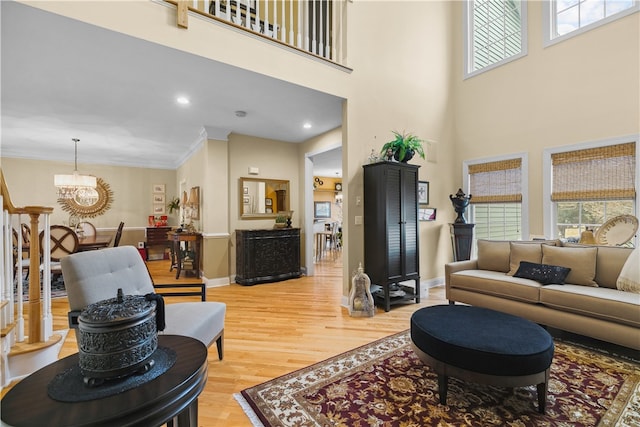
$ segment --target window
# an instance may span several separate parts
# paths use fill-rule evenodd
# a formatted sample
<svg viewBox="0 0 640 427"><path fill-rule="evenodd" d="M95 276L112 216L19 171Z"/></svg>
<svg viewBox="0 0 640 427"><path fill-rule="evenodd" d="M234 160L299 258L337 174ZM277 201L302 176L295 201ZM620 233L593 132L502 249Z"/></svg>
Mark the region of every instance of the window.
<svg viewBox="0 0 640 427"><path fill-rule="evenodd" d="M622 214L635 214L636 142L629 142L561 152L550 154L551 168L551 199L554 204L555 219L554 224L554 236L569 241L578 241L582 232L588 228L595 229L609 219Z"/></svg>
<svg viewBox="0 0 640 427"><path fill-rule="evenodd" d="M472 196L470 201L471 207L470 213L474 227L475 239L520 240L524 233L528 234L528 230L523 230L523 188L527 187L523 184L523 157L468 164L467 169L469 184L469 192Z"/></svg>
<svg viewBox="0 0 640 427"><path fill-rule="evenodd" d="M526 55L526 3L519 0L476 0L464 2L465 26L465 78L466 78Z"/></svg>
<svg viewBox="0 0 640 427"><path fill-rule="evenodd" d="M563 40L623 17L640 10L640 2L636 0L553 0L544 2L545 36L545 45L549 45L555 42Z"/></svg>

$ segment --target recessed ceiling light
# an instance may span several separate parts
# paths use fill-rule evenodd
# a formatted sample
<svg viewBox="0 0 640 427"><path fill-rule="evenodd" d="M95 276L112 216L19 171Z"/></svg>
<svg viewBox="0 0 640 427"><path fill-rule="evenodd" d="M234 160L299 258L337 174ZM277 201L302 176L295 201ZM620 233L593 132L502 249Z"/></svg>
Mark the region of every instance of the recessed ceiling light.
<svg viewBox="0 0 640 427"><path fill-rule="evenodd" d="M183 96L181 96L176 99L177 104L186 105L190 103L189 99Z"/></svg>
<svg viewBox="0 0 640 427"><path fill-rule="evenodd" d="M306 129L310 129L312 127L311 123L304 123L303 127Z"/></svg>

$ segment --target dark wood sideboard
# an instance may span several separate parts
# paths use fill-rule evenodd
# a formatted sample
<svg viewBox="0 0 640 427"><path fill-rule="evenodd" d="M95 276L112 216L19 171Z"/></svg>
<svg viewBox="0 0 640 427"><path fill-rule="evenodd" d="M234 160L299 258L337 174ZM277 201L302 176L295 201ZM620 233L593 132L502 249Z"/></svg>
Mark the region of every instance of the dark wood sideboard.
<svg viewBox="0 0 640 427"><path fill-rule="evenodd" d="M279 281L301 276L300 263L300 228L282 228L278 229L236 230L236 275L235 282L244 285L251 285Z"/></svg>

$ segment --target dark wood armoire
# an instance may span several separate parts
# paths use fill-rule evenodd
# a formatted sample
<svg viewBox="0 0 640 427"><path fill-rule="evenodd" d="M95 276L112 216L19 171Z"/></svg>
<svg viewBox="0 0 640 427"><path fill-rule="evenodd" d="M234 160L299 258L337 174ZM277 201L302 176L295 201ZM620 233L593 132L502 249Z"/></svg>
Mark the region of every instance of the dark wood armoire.
<svg viewBox="0 0 640 427"><path fill-rule="evenodd" d="M364 239L365 271L370 277L372 284L382 286L381 292L374 292L375 302L389 312L391 305L412 301L420 303L419 245L418 222L418 170L419 166L395 162L381 162L364 165ZM409 282L414 281L413 287Z"/></svg>

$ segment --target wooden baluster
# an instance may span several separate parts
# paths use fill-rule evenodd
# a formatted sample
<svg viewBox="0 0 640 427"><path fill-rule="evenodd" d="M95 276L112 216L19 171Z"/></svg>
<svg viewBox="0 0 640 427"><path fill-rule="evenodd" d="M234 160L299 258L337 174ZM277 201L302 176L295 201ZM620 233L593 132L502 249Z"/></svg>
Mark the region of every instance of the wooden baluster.
<svg viewBox="0 0 640 427"><path fill-rule="evenodd" d="M302 34L304 26L304 24L302 18L302 11L307 2L298 2L297 5L298 6L297 13L297 24L298 22L297 29L297 44L296 44L299 49L303 49L302 40Z"/></svg>
<svg viewBox="0 0 640 427"><path fill-rule="evenodd" d="M260 20L261 22L260 13L260 1L256 0L255 15L255 21L252 28L255 31L260 33L262 32L261 27Z"/></svg>
<svg viewBox="0 0 640 427"><path fill-rule="evenodd" d="M287 29L286 28L286 17L285 13L286 13L285 9L286 4L286 0L281 0L281 17L282 25L280 33L280 40L284 42L286 42Z"/></svg>
<svg viewBox="0 0 640 427"><path fill-rule="evenodd" d="M278 26L278 14L277 9L278 4L277 1L279 0L274 0L273 3L273 37L275 38L279 37L277 36Z"/></svg>
<svg viewBox="0 0 640 427"><path fill-rule="evenodd" d="M320 56L324 56L324 45L323 40L324 42L323 31L323 15L324 17L323 10L323 4L322 0L320 0L319 5L319 21L318 25L319 29L318 42L318 47L317 54Z"/></svg>
<svg viewBox="0 0 640 427"><path fill-rule="evenodd" d="M317 8L316 5L316 1L314 0L312 4L312 8L311 37L311 49L310 51L315 54L317 52L316 45L317 47L316 40L316 12Z"/></svg>
<svg viewBox="0 0 640 427"><path fill-rule="evenodd" d="M270 35L269 30L270 32L269 25L269 0L265 0L265 13L264 34L269 36Z"/></svg>
<svg viewBox="0 0 640 427"><path fill-rule="evenodd" d="M325 11L326 30L325 31L325 50L322 55L326 58L330 58L330 50L331 46L330 39L330 23L332 19L331 9L331 5L329 1L325 0L324 4L326 8Z"/></svg>
<svg viewBox="0 0 640 427"><path fill-rule="evenodd" d="M294 31L293 8L294 10L293 0L289 0L289 28L290 26L289 33L289 44L293 46L295 45Z"/></svg>

